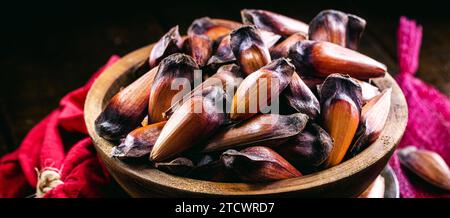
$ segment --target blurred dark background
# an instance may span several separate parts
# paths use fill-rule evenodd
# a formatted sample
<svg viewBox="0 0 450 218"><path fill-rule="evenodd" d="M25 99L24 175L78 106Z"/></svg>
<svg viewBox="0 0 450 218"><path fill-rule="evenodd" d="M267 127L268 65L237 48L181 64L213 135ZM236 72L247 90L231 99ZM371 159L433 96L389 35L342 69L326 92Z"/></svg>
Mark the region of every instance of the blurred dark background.
<svg viewBox="0 0 450 218"><path fill-rule="evenodd" d="M195 18L206 16L240 20L240 8L260 8L275 11L308 22L321 10L332 8L359 15L367 20L368 25L362 41L361 52L385 63L393 75L397 71L395 37L399 16L405 15L416 20L424 26L424 36L418 77L434 85L446 95L450 95L450 6L444 1L385 1L352 1L348 0L338 1L285 1L281 0L273 1L224 1L220 0L200 1L182 1L166 0L155 2L149 0L145 2L125 1L97 1L93 2L73 1L50 1L40 2L17 1L7 3L3 2L0 11L0 43L1 88L0 93L0 156L16 148L30 128L47 115L50 111L58 106L59 99L71 90L83 85L86 80L114 54L122 55L155 41L171 27L178 24L183 32Z"/></svg>

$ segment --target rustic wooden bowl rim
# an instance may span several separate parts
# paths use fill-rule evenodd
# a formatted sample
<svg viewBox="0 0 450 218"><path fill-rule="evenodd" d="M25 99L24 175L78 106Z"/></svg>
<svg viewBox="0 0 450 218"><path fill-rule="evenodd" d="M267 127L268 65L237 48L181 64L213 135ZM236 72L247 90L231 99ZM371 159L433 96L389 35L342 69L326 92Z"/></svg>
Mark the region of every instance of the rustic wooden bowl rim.
<svg viewBox="0 0 450 218"><path fill-rule="evenodd" d="M259 184L239 183L225 183L205 181L176 176L162 172L149 166L133 165L110 157L110 152L114 144L100 137L95 131L94 122L111 96L107 94L113 84L126 73L131 73L133 68L147 60L148 55L154 45L152 44L134 51L119 60L103 72L94 83L87 96L85 104L85 121L89 134L98 153L110 171L120 170L133 180L142 181L152 184L154 188L177 190L186 193L192 193L215 196L252 195L268 195L315 188L338 181L357 173L376 162L393 151L403 135L407 121L407 105L403 94L394 79L388 74L383 78L373 79L374 83L381 89L392 87L391 109L387 122L379 138L373 144L356 156L334 167L315 173L297 178L283 180L270 183ZM121 184L126 191L127 185Z"/></svg>

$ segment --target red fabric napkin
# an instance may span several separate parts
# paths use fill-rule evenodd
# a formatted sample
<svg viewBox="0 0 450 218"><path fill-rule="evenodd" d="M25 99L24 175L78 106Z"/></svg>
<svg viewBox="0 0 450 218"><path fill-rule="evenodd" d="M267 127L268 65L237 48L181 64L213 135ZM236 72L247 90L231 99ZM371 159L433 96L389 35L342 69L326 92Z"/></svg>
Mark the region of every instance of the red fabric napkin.
<svg viewBox="0 0 450 218"><path fill-rule="evenodd" d="M27 135L18 149L11 153L4 156L0 159L0 197L24 197L36 193L36 185L38 181L37 170L42 172L46 169L53 172L58 172L61 178L54 180L48 180L47 182L55 184L63 183L48 191L43 197L102 197L112 192L108 189L111 179L107 171L97 157L96 152L88 135L84 121L83 112L85 98L94 80L109 66L120 58L117 56L112 56L104 67L98 70L84 86L73 91L63 97L58 108L36 125ZM83 138L75 143L70 142L67 138L75 138ZM67 137L63 135L71 135Z"/></svg>
<svg viewBox="0 0 450 218"><path fill-rule="evenodd" d="M420 47L422 38L422 27L417 25L415 21L409 20L405 17L401 17L397 35L399 67L400 72L396 79L406 98L408 106L409 114L408 122L404 136L398 147L402 148L406 146L413 145L417 147L434 151L440 154L449 165L450 160L450 101L448 97L442 94L432 86L425 83L413 76L418 68ZM431 186L405 168L401 166L397 157L396 152L390 162L399 180L401 193L401 197L412 198L437 197L450 197L450 194Z"/></svg>

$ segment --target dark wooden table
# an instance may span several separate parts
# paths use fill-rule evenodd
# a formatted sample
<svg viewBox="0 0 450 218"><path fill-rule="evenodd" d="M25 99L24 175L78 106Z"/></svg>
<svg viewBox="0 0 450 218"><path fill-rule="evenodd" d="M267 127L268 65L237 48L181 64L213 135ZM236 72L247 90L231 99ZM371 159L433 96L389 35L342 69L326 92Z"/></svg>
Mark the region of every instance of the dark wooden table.
<svg viewBox="0 0 450 218"><path fill-rule="evenodd" d="M240 20L239 9L244 8L263 8L279 12L307 22L322 9L333 8L357 14L367 19L368 27L362 39L361 51L386 64L393 75L397 72L395 36L399 15L407 15L418 20L424 27L424 36L418 77L434 85L446 95L450 95L450 19L447 11L449 7L438 2L431 1L416 3L404 1L397 4L393 1L379 1L372 3L366 3L347 1L241 1L216 1L188 2L162 1L157 5L149 1L145 3L136 3L127 1L96 3L23 3L27 6L17 5L4 9L1 19L4 24L1 31L0 65L2 70L0 74L1 87L0 96L0 156L15 149L30 129L58 105L60 98L70 91L84 84L87 79L114 54L124 55L133 50L155 41L171 27L178 24L184 32L194 18L205 16Z"/></svg>

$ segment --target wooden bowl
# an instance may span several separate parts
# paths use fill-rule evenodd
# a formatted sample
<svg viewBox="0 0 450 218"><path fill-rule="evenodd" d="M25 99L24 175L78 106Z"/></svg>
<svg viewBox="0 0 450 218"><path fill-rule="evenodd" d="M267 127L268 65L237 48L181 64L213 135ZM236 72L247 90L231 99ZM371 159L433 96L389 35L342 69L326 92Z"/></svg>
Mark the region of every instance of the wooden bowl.
<svg viewBox="0 0 450 218"><path fill-rule="evenodd" d="M153 45L149 45L127 55L106 70L95 82L89 92L85 104L85 119L86 125L95 147L100 157L116 181L133 197L190 197L223 196L290 196L339 197L349 197L356 196L363 192L381 172L387 163L401 138L405 130L407 122L407 105L403 94L394 79L388 74L383 78L375 79L374 82L381 90L392 87L392 100L389 116L380 137L373 144L356 156L334 167L312 174L297 178L289 179L268 183L257 184L239 183L222 183L198 180L176 176L165 173L145 164L128 163L112 158L110 154L114 144L100 137L96 132L94 126L94 121L114 94L137 78L142 72L136 69L146 64L147 59Z"/></svg>

